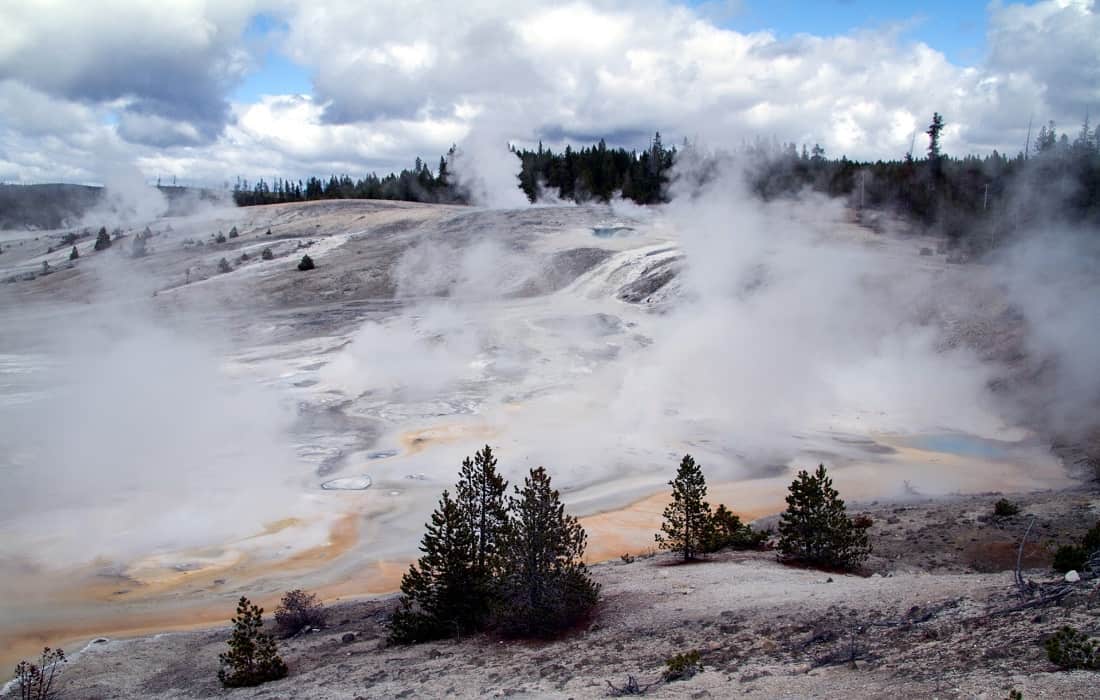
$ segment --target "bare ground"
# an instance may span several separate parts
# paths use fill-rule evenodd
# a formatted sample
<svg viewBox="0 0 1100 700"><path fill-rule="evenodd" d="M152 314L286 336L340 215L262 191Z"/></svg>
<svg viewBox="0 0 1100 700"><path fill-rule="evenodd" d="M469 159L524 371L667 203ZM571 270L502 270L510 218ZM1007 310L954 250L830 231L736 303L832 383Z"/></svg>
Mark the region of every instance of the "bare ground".
<svg viewBox="0 0 1100 700"><path fill-rule="evenodd" d="M1006 698L1013 687L1026 697L1097 698L1100 674L1060 671L1046 659L1042 641L1064 623L1100 637L1100 607L1094 579L1058 605L1001 613L1022 603L1012 584L1016 545L1032 515L1037 520L1024 564L1029 579L1054 580L1047 566L1054 546L1080 537L1100 516L1100 492L1091 486L1017 497L1022 514L1011 518L992 518L993 494L942 501L868 505L851 509L871 515L875 553L863 575L843 575L780 565L771 552L723 552L698 565L677 565L665 554L597 565L592 572L604 589L598 616L583 629L554 642L509 643L491 635L405 647L385 646L386 622L395 602L392 597L332 605L329 628L279 643L292 672L287 679L253 689L223 690L215 679L218 653L224 650L229 627L91 644L66 667L61 697L84 698L405 698L474 697L605 698L633 676L651 697L901 697ZM705 670L689 679L667 683L661 680L665 658L692 649L700 650Z"/></svg>

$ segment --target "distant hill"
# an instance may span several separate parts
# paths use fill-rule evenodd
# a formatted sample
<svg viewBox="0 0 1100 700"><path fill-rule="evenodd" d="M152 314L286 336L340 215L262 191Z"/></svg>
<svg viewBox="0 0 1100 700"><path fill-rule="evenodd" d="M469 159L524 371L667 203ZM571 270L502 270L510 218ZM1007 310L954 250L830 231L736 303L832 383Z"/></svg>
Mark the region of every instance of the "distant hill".
<svg viewBox="0 0 1100 700"><path fill-rule="evenodd" d="M30 185L0 185L0 229L54 229L61 228L78 220L102 201L103 187L56 183ZM212 201L222 199L216 191L195 188L160 186L159 190L167 199L169 204L168 215L184 215L194 202L204 200Z"/></svg>
<svg viewBox="0 0 1100 700"><path fill-rule="evenodd" d="M43 229L60 228L66 220L76 219L99 202L102 195L102 188L89 186L65 184L42 184L38 185L0 185L0 229L26 228Z"/></svg>

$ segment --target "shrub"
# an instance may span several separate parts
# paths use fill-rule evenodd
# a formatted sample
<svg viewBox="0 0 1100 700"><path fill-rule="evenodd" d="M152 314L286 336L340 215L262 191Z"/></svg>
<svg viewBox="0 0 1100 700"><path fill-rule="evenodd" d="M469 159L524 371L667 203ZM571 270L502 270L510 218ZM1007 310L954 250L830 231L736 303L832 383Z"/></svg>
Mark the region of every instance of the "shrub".
<svg viewBox="0 0 1100 700"><path fill-rule="evenodd" d="M1064 545L1059 547L1056 551L1052 565L1053 569L1061 573L1065 573L1072 570L1077 571L1081 571L1085 566L1087 559L1086 551L1081 547L1074 545Z"/></svg>
<svg viewBox="0 0 1100 700"><path fill-rule="evenodd" d="M1098 521L1086 534L1083 539L1082 544L1086 554L1090 554L1100 549L1100 521Z"/></svg>
<svg viewBox="0 0 1100 700"><path fill-rule="evenodd" d="M262 260L271 260L274 258L274 254L270 248L265 247L262 251L261 256Z"/></svg>
<svg viewBox="0 0 1100 700"><path fill-rule="evenodd" d="M277 632L283 638L289 637L307 628L321 628L325 627L326 615L324 609L315 594L303 592L300 588L285 593L274 615Z"/></svg>
<svg viewBox="0 0 1100 700"><path fill-rule="evenodd" d="M1088 636L1069 626L1064 626L1048 639L1045 645L1049 660L1063 669L1100 669L1100 652L1095 641L1091 640Z"/></svg>
<svg viewBox="0 0 1100 700"><path fill-rule="evenodd" d="M1071 570L1082 571L1088 568L1088 562L1091 556L1100 549L1100 520L1084 536L1080 545L1062 545L1056 551L1052 567L1056 571L1064 573Z"/></svg>
<svg viewBox="0 0 1100 700"><path fill-rule="evenodd" d="M284 678L289 671L278 653L275 641L271 635L262 632L262 609L250 603L247 597L241 596L232 623L234 627L232 635L228 641L229 651L219 655L220 668L218 672L218 679L226 687L240 687L255 686L265 682Z"/></svg>
<svg viewBox="0 0 1100 700"><path fill-rule="evenodd" d="M516 487L516 496L509 500L509 523L503 549L504 572L498 620L504 632L515 636L548 637L571 626L587 616L597 602L600 586L592 581L583 560L587 535L574 516L566 514L558 491L551 488L550 478L543 467L531 470L522 490Z"/></svg>
<svg viewBox="0 0 1100 700"><path fill-rule="evenodd" d="M17 665L15 671L15 681L19 689L21 700L47 700L55 695L53 685L61 669L61 664L67 662L63 650L44 647L37 664L26 661L20 661Z"/></svg>
<svg viewBox="0 0 1100 700"><path fill-rule="evenodd" d="M711 553L727 547L738 549L756 549L761 547L767 540L770 535L770 531L756 531L749 525L743 524L740 518L727 509L724 504L720 504L713 514L709 529L711 537L706 550Z"/></svg>
<svg viewBox="0 0 1100 700"><path fill-rule="evenodd" d="M94 246L94 251L101 251L111 247L112 241L105 227L101 227L98 233Z"/></svg>
<svg viewBox="0 0 1100 700"><path fill-rule="evenodd" d="M227 240L224 234L220 230L215 239L215 243L221 244L226 243Z"/></svg>
<svg viewBox="0 0 1100 700"><path fill-rule="evenodd" d="M311 257L307 254L302 257L297 267L298 271L307 271L315 269L315 265Z"/></svg>
<svg viewBox="0 0 1100 700"><path fill-rule="evenodd" d="M701 469L690 455L685 455L682 459L675 478L668 483L672 488L672 501L664 510L660 533L655 534L655 540L660 548L680 554L685 562L695 559L700 553L706 552L713 541L711 530L712 518L709 504L704 500L707 488Z"/></svg>
<svg viewBox="0 0 1100 700"><path fill-rule="evenodd" d="M666 660L666 669L664 673L664 679L669 682L678 680L682 680L690 678L703 670L699 651L694 650L677 654Z"/></svg>
<svg viewBox="0 0 1100 700"><path fill-rule="evenodd" d="M779 548L781 558L813 565L846 569L855 568L867 558L871 549L865 529L856 527L849 517L843 500L839 498L823 464L812 476L803 469L790 486L786 501L788 506L779 523Z"/></svg>
<svg viewBox="0 0 1100 700"><path fill-rule="evenodd" d="M228 273L232 271L232 268L230 264L224 257L219 260L218 265L218 271L221 273Z"/></svg>
<svg viewBox="0 0 1100 700"><path fill-rule="evenodd" d="M1002 498L994 504L994 515L998 517L1008 517L1017 515L1020 509L1018 505L1006 499Z"/></svg>

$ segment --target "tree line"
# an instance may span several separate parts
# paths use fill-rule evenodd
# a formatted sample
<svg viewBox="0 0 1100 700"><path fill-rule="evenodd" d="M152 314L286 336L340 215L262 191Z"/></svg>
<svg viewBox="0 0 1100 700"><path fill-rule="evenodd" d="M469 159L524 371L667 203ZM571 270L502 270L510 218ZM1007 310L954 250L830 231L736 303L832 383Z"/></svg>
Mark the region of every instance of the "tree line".
<svg viewBox="0 0 1100 700"><path fill-rule="evenodd" d="M995 151L986 156L954 157L943 152L940 140L947 121L944 116L934 113L926 133L928 142L924 158L911 151L898 159L867 161L828 157L824 146L758 140L745 143L736 152L700 155L699 179L705 180L715 161L726 157L742 161L749 189L766 200L797 195L806 189L848 199L853 208L891 212L942 234L956 244L983 250L1018 229L1052 218L1075 223L1100 223L1100 127L1091 127L1088 117L1075 133L1059 132L1053 121L1041 126L1014 157ZM608 147L604 140L578 149L568 146L558 152L539 144L535 150L509 147L519 162L517 184L532 202L547 196L578 202L606 202L617 195L642 205L666 202L676 156L694 148L686 139L680 147L665 147L659 131L642 151ZM237 181L234 198L240 206L320 199L365 198L468 204L469 196L450 174L450 162L457 149L453 146L434 171L418 157L412 168L382 176L372 173L355 181L348 175L303 180Z"/></svg>
<svg viewBox="0 0 1100 700"><path fill-rule="evenodd" d="M539 143L536 150L509 148L519 162L518 185L532 202L548 193L570 201L607 201L617 194L641 204L653 204L665 201L665 186L677 152L676 147L666 148L658 132L644 151L608 147L602 139L595 145L578 149L568 146L557 153ZM234 201L240 206L245 206L327 199L379 199L439 203L469 204L469 193L451 176L451 160L458 150L453 145L446 155L440 157L436 171L417 156L412 168L382 176L372 173L354 180L348 175L330 175L327 180L316 177L300 180L277 178L271 182L261 179L250 184L248 180L238 179L233 188Z"/></svg>
<svg viewBox="0 0 1100 700"><path fill-rule="evenodd" d="M953 157L943 152L940 139L946 123L943 116L935 112L925 133L928 138L925 158L908 153L901 159L869 162L826 158L824 147L816 144L810 152L795 145L760 142L749 148L751 166L746 171L751 191L766 200L790 196L807 189L846 199L853 208L891 212L940 234L954 244L981 251L1039 222L1058 221L1074 224L1100 224L1100 127L1092 128L1087 117L1074 136L1058 132L1053 121L1041 127L1014 157L994 151L988 156Z"/></svg>

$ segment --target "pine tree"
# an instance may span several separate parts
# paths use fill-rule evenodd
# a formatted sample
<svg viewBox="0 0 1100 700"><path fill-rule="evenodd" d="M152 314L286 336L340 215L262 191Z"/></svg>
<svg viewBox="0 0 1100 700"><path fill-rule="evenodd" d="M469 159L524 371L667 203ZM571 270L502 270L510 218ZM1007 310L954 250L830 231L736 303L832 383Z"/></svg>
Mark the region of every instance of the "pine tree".
<svg viewBox="0 0 1100 700"><path fill-rule="evenodd" d="M234 629L228 642L229 652L218 655L221 668L218 672L218 678L225 687L239 687L254 686L268 681L281 679L287 675L288 668L279 655L273 637L261 631L263 625L261 608L251 604L247 597L242 596L239 601L235 617L231 619Z"/></svg>
<svg viewBox="0 0 1100 700"><path fill-rule="evenodd" d="M853 569L866 559L870 552L866 530L855 526L848 516L844 502L838 495L822 464L813 476L803 469L789 488L790 494L785 498L789 508L782 514L778 529L780 537L778 547L782 558L820 566Z"/></svg>
<svg viewBox="0 0 1100 700"><path fill-rule="evenodd" d="M516 487L516 496L509 499L510 522L504 548L505 570L499 619L503 631L511 635L545 637L567 628L586 616L598 602L599 586L592 581L582 560L586 544L586 534L574 516L565 514L558 492L551 488L550 479L543 467L531 470L522 490Z"/></svg>
<svg viewBox="0 0 1100 700"><path fill-rule="evenodd" d="M422 539L420 548L423 554L402 578L400 604L391 622L390 641L394 643L412 643L467 633L477 628L480 622L479 614L483 607L478 598L474 573L475 537L468 517L445 489Z"/></svg>
<svg viewBox="0 0 1100 700"><path fill-rule="evenodd" d="M80 258L79 252L76 246L74 245L71 250L69 257L69 260L76 260Z"/></svg>
<svg viewBox="0 0 1100 700"><path fill-rule="evenodd" d="M481 451L476 452L473 461L468 457L463 461L456 490L459 509L467 516L474 539L474 557L472 563L473 582L477 591L477 600L484 605L481 615L487 615L492 602L496 597L497 580L501 571L501 548L508 524L508 516L505 504L505 494L508 484L496 470L497 459L493 456L490 446L486 445Z"/></svg>
<svg viewBox="0 0 1100 700"><path fill-rule="evenodd" d="M930 162L934 164L941 158L940 137L944 127L944 121L942 116L936 111L933 116L932 121L925 133L929 136L928 157Z"/></svg>
<svg viewBox="0 0 1100 700"><path fill-rule="evenodd" d="M705 551L712 552L728 547L736 549L751 549L758 548L769 538L769 531L756 531L750 525L742 523L740 517L733 513L723 504L719 504L711 519L710 528L710 539Z"/></svg>
<svg viewBox="0 0 1100 700"><path fill-rule="evenodd" d="M101 251L111 247L112 241L105 227L101 227L98 233L94 246L94 251Z"/></svg>
<svg viewBox="0 0 1100 700"><path fill-rule="evenodd" d="M673 489L671 502L664 510L664 521L661 526L662 533L655 534L655 539L660 548L680 553L685 561L693 560L706 549L711 537L712 520L709 504L703 500L706 495L706 484L701 469L690 455L684 455L674 480L668 482Z"/></svg>
<svg viewBox="0 0 1100 700"><path fill-rule="evenodd" d="M298 271L307 271L315 269L315 264L311 257L306 253L301 259L297 267Z"/></svg>

